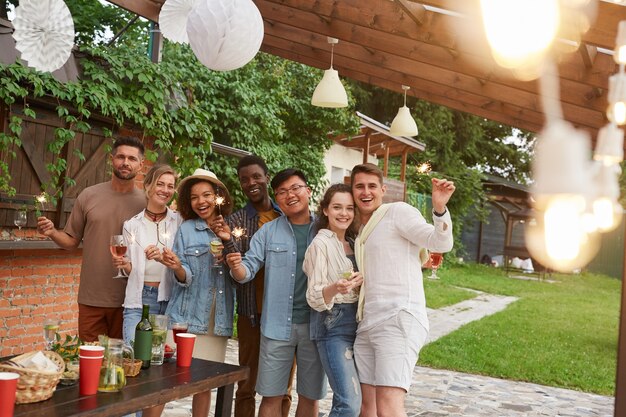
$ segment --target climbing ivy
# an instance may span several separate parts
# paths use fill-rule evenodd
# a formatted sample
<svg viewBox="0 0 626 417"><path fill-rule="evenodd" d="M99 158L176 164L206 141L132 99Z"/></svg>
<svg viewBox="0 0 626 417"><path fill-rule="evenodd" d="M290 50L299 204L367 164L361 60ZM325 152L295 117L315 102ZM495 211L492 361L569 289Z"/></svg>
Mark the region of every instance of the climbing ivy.
<svg viewBox="0 0 626 417"><path fill-rule="evenodd" d="M131 126L154 138L154 150L146 155L153 160L160 156L168 157L184 175L206 164L232 186L235 182L234 167L237 161L212 154L211 143L214 139L221 143L251 151L265 157L274 171L289 166L296 166L306 172L314 189L322 188L323 154L330 146L328 132L354 133L359 121L350 109L319 109L310 105L310 96L322 73L306 66L261 53L250 63L237 71L221 72L211 71L200 64L187 46L166 43L161 63L156 64L132 47L82 46L76 54L81 70L80 81L61 83L50 75L35 71L20 64L0 65L0 98L9 108L18 103L24 106L24 115L33 118L38 117L28 104L30 98L46 97L57 101L56 113L66 126L56 129L54 138L47 150L58 155L65 144L74 139L77 132L88 132L91 128L92 115L98 114L113 119L114 125L104 131L110 137L118 126ZM14 115L10 120L8 132L0 134L0 151L14 157L10 150L13 146L20 145L21 119ZM59 157L47 166L53 180L43 188L50 190L60 190L63 182L71 179L62 178L67 161ZM7 161L0 162L0 191L12 193Z"/></svg>

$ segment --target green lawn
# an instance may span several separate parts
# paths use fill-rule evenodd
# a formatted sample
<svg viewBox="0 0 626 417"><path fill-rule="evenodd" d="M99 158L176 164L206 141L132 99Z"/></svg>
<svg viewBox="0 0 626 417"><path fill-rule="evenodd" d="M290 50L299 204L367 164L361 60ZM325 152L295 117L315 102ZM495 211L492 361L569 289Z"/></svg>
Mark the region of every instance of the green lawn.
<svg viewBox="0 0 626 417"><path fill-rule="evenodd" d="M524 381L614 396L621 281L593 274L573 275L553 275L552 279L561 281L553 284L533 281L526 281L509 278L499 270L481 265L468 265L442 269L438 273L443 280L436 282L425 280L427 303L432 309L451 304L473 296L457 287L476 289L487 293L516 296L520 299L501 312L469 324L425 347L420 354L419 365Z"/></svg>

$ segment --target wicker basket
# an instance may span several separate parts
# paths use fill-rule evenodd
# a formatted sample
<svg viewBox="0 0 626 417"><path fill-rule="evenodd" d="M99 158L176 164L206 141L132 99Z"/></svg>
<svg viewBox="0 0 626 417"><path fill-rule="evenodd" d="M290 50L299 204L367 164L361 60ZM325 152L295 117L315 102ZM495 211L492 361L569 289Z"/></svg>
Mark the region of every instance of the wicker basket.
<svg viewBox="0 0 626 417"><path fill-rule="evenodd" d="M125 376L129 377L133 377L138 375L141 369L142 361L138 359L133 360L126 358L124 358L123 366L124 370Z"/></svg>
<svg viewBox="0 0 626 417"><path fill-rule="evenodd" d="M38 352L30 352L16 357L11 361L0 363L0 371L5 372L14 372L20 375L17 385L16 404L32 403L49 399L53 394L65 368L64 360L56 352L48 351L42 353L49 359L57 365L58 372L44 371L24 368L14 363L35 355Z"/></svg>

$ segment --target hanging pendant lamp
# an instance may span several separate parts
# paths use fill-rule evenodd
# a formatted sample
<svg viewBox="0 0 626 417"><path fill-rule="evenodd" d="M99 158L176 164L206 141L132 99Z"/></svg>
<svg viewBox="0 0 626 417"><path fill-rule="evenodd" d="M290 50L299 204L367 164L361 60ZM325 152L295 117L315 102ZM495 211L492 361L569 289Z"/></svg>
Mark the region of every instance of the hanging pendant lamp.
<svg viewBox="0 0 626 417"><path fill-rule="evenodd" d="M336 108L347 107L348 105L347 94L339 78L338 73L333 67L333 59L334 45L338 43L338 39L329 37L327 39L329 44L331 44L331 65L329 69L325 71L322 79L316 87L311 100L311 104L319 107Z"/></svg>
<svg viewBox="0 0 626 417"><path fill-rule="evenodd" d="M394 136L414 136L418 135L418 129L415 121L412 117L410 113L409 109L406 105L406 97L407 91L411 87L404 85L402 87L404 91L404 105L399 108L398 112L391 125L389 133Z"/></svg>

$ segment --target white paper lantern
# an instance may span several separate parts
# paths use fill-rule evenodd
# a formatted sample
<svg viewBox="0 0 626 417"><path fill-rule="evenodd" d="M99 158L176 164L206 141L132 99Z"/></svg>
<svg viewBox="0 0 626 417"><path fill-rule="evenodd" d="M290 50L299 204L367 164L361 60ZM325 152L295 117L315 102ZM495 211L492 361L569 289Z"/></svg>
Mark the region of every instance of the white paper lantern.
<svg viewBox="0 0 626 417"><path fill-rule="evenodd" d="M71 14L63 0L21 0L15 11L15 18L12 23L15 29L13 37L16 41L16 49L21 52L21 58L27 62L29 66L44 72L51 72L62 67L70 56L74 43L74 26Z"/></svg>
<svg viewBox="0 0 626 417"><path fill-rule="evenodd" d="M198 0L167 0L163 5L159 14L159 27L164 37L171 41L185 44L189 43L187 32L187 20L190 13L198 2Z"/></svg>
<svg viewBox="0 0 626 417"><path fill-rule="evenodd" d="M250 0L200 0L190 13L187 22L187 30L190 46L201 63L213 70L224 71L234 70L243 66L253 59L260 48L264 33L262 16L254 3Z"/></svg>

